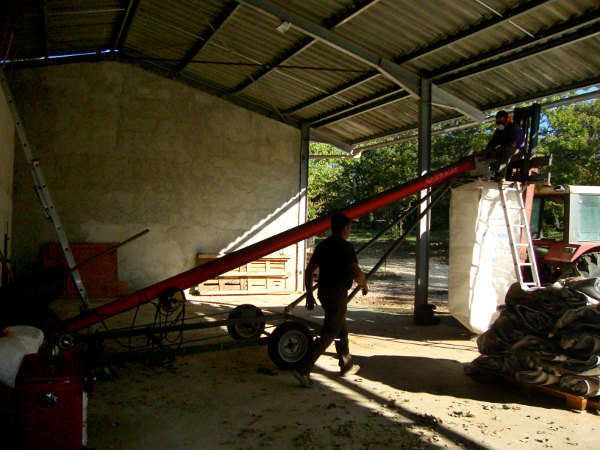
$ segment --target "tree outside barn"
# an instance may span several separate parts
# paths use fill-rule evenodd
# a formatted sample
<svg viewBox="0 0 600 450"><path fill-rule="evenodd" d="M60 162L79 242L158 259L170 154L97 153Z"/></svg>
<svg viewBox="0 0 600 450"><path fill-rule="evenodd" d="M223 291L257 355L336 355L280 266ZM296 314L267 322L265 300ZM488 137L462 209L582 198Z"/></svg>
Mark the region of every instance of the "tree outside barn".
<svg viewBox="0 0 600 450"><path fill-rule="evenodd" d="M308 211L309 219L316 218L415 178L417 163L417 142L415 140L364 152L359 158L314 159L309 162L309 202ZM600 185L600 99L544 110L541 122L538 149L540 155L553 154L552 184ZM493 133L492 123L432 136L432 170L454 163L462 157L483 149ZM407 210L416 199L412 196L362 217L358 220L360 228L364 230L381 228ZM432 213L432 231L438 235L447 235L449 197L441 200ZM342 151L326 144L312 143L311 155L345 155ZM398 235L401 231L397 229L393 234Z"/></svg>

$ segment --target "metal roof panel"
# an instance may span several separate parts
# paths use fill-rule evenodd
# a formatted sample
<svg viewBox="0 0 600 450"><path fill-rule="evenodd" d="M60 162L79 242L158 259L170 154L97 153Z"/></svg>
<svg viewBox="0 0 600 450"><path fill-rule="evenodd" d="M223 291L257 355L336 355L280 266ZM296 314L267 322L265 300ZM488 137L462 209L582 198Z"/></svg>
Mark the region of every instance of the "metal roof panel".
<svg viewBox="0 0 600 450"><path fill-rule="evenodd" d="M27 65L40 65L83 60L79 58L45 59L50 54L62 55L95 52L97 59L109 57L135 63L283 121L291 118L314 124L352 144L416 125L417 97L405 98L398 84L418 78L418 74L431 75L441 89L479 108L489 109L600 82L600 61L599 57L600 7L597 0L350 0L266 0L252 7L253 0L55 0L50 2L25 0L4 2L9 6L0 9L0 22L4 36L14 36L9 47L0 49L7 61ZM260 7L280 7L300 17L317 41L294 26L286 30L277 14ZM454 109L433 109L436 121L457 113ZM115 49L107 55L98 52ZM331 37L336 44L324 42Z"/></svg>

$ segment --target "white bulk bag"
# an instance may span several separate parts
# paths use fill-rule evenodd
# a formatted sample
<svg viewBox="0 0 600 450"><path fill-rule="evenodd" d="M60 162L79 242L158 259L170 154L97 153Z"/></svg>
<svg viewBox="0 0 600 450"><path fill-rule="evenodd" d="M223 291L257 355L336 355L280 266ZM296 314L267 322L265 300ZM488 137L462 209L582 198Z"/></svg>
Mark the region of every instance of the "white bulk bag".
<svg viewBox="0 0 600 450"><path fill-rule="evenodd" d="M6 385L14 388L17 374L24 357L29 354L37 353L43 342L44 336L42 330L31 326L9 326L7 335L0 338L0 382Z"/></svg>
<svg viewBox="0 0 600 450"><path fill-rule="evenodd" d="M453 189L450 206L449 280L449 311L453 316L474 333L480 334L486 331L497 316L497 307L503 304L507 290L516 280L515 270L510 247L508 232L497 182L478 181ZM510 209L519 205L516 191L505 191L512 224L520 223L518 209Z"/></svg>

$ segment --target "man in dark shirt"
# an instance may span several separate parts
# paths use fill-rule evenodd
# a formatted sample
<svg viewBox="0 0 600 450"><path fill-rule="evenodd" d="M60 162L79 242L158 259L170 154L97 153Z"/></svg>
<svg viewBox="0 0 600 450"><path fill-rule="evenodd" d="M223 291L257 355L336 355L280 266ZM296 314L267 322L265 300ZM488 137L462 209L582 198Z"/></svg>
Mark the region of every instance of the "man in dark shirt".
<svg viewBox="0 0 600 450"><path fill-rule="evenodd" d="M309 375L315 363L331 343L335 341L336 352L338 357L341 376L347 376L357 373L360 367L352 362L352 358L349 352L348 335L346 323L346 315L348 299L348 291L352 286L353 279L362 289L363 296L367 294L368 290L366 277L359 267L353 245L347 241L350 234L350 219L342 213L335 213L331 219L331 236L318 244L307 266L305 273L305 286L307 291L306 308L312 310L316 304L313 292L313 275L317 268L319 269L318 297L325 312L325 316L323 325L311 348L301 362L298 369L290 371L299 381L302 385L308 387L312 385Z"/></svg>
<svg viewBox="0 0 600 450"><path fill-rule="evenodd" d="M525 148L525 134L519 125L512 122L506 111L499 111L496 116L496 120L497 128L483 152L486 155L497 159L497 165L495 168L497 180L501 180L506 177L507 167L510 161L516 158L519 152L523 153Z"/></svg>

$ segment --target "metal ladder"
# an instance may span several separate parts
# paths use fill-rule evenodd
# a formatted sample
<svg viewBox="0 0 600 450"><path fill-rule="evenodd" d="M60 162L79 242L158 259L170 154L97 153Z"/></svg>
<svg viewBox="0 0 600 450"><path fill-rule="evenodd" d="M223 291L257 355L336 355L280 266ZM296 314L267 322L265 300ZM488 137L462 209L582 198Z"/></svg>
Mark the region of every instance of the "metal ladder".
<svg viewBox="0 0 600 450"><path fill-rule="evenodd" d="M14 123L23 150L28 163L30 172L34 182L34 187L39 199L42 204L46 217L52 222L55 228L70 271L71 275L83 304L84 309L88 309L91 305L79 273L76 267L76 263L70 248L69 242L66 235L57 212L55 208L38 160L33 156L25 130L20 118L16 103L8 85L8 82L3 72L0 69L0 83L4 92Z"/></svg>
<svg viewBox="0 0 600 450"><path fill-rule="evenodd" d="M522 194L523 191L519 182L508 184L500 180L498 186L507 228L516 275L518 281L524 290L541 287L533 246ZM507 192L515 192L518 206L509 206L507 199ZM519 219L518 223L511 223L511 210L517 210L519 215ZM522 270L524 267L530 271L530 279L533 281L525 281ZM527 258L526 262L521 262L521 253L524 248L527 253Z"/></svg>

